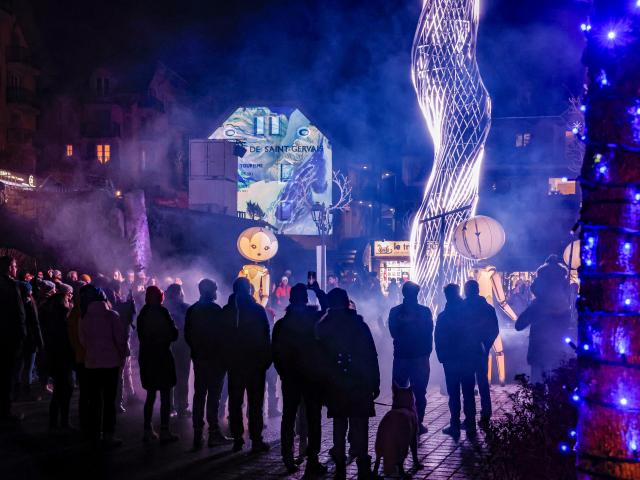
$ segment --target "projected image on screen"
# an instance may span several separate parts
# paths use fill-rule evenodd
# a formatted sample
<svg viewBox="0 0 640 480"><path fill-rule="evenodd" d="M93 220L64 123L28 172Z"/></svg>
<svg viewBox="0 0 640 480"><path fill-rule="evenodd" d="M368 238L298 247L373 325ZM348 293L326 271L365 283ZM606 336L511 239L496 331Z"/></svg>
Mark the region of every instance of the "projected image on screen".
<svg viewBox="0 0 640 480"><path fill-rule="evenodd" d="M258 217L274 226L280 233L296 235L316 235L317 231L308 207L315 202L331 204L332 152L330 142L299 110L291 108L245 107L236 110L209 138L242 141L247 153L238 161L238 210L246 212L249 216Z"/></svg>

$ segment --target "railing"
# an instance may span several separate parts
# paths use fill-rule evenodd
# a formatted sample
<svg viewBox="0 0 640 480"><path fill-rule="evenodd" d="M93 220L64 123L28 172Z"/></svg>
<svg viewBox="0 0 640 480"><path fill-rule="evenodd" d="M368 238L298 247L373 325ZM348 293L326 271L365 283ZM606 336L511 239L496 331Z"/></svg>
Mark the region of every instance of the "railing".
<svg viewBox="0 0 640 480"><path fill-rule="evenodd" d="M33 140L34 132L30 130L22 128L8 128L7 131L7 142L10 144L30 144Z"/></svg>
<svg viewBox="0 0 640 480"><path fill-rule="evenodd" d="M83 137L92 138L107 138L120 137L120 125L112 122L109 124L105 124L85 123L81 125L81 133Z"/></svg>
<svg viewBox="0 0 640 480"><path fill-rule="evenodd" d="M11 103L27 105L37 108L38 104L37 99L35 92L26 89L21 87L7 87L7 102Z"/></svg>

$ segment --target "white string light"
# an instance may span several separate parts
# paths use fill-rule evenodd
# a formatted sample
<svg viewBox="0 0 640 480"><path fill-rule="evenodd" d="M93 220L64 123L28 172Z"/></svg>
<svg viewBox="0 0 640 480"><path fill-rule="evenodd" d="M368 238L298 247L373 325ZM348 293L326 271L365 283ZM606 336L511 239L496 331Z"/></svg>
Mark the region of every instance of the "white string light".
<svg viewBox="0 0 640 480"><path fill-rule="evenodd" d="M422 112L434 144L434 164L426 186L422 203L415 217L411 234L411 256L414 280L422 286L423 299L430 308L437 310L438 287L440 226L438 220L425 223L422 220L470 205L471 209L447 216L445 222L443 281L461 283L465 281L471 262L458 255L452 247L451 241L455 227L475 213L478 191L480 169L484 152L484 145L490 128L491 100L481 78L476 59L476 47L479 22L479 0L425 0L414 40L412 52L412 78Z"/></svg>

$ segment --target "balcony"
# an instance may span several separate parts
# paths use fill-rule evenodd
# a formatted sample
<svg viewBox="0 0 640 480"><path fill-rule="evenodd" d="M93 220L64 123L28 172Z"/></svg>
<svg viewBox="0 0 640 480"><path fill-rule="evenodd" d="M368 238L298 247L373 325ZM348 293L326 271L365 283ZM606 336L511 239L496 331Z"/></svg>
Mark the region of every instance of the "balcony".
<svg viewBox="0 0 640 480"><path fill-rule="evenodd" d="M38 103L37 98L35 92L26 89L21 87L7 87L7 103L16 105L29 107L34 109L38 109Z"/></svg>
<svg viewBox="0 0 640 480"><path fill-rule="evenodd" d="M108 124L102 124L86 123L82 124L81 129L81 136L88 138L109 138L120 137L120 125L112 122Z"/></svg>
<svg viewBox="0 0 640 480"><path fill-rule="evenodd" d="M30 66L33 66L33 58L30 52L27 48L13 45L6 48L6 57L8 63L17 63Z"/></svg>
<svg viewBox="0 0 640 480"><path fill-rule="evenodd" d="M22 145L31 144L33 140L34 132L30 130L22 128L8 128L7 131L7 140L8 144L18 144Z"/></svg>

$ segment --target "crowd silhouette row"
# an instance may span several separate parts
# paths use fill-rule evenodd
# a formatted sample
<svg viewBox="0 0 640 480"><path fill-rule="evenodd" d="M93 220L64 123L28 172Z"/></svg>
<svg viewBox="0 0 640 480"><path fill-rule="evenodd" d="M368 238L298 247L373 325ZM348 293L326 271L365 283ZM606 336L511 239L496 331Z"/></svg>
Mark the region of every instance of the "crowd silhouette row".
<svg viewBox="0 0 640 480"><path fill-rule="evenodd" d="M238 278L224 307L217 304L218 286L214 280L204 279L198 283L199 301L187 306L180 283L171 283L164 292L156 285L136 286L134 277L95 278L69 271L65 283L59 270L18 281L16 259L0 257L0 299L3 333L0 337L1 366L0 421L3 426L19 423L20 415L12 412L12 400L35 397L53 383L49 409L50 429L74 429L68 418L73 391L78 386L79 430L94 447L115 448L123 442L115 435L117 410L124 412L124 400L136 398L133 362L137 361L141 384L147 395L144 403L143 442L173 442L179 439L169 428L173 410L179 415L193 417L193 450L202 449L205 442L210 446L229 444L236 453L244 448L244 396L252 452L259 453L270 450L263 438L263 411L266 384L275 393L272 364L280 379L282 392L281 455L288 472L295 472L306 459L305 473L309 476L324 475L328 468L319 462L322 407L333 421L333 446L330 451L337 477L345 477L348 459L356 459L359 478L371 478L371 458L368 446L369 419L375 415L375 403L380 394L380 372L373 334L344 289L334 287L326 294L315 281L288 286L281 281L277 298L284 314L278 319L254 300L248 279ZM446 304L434 323L431 310L419 303L419 286L407 280L401 287L402 303L389 310L388 328L393 341L393 390L408 389L413 392L418 437L428 431L425 421L426 393L430 375L429 359L433 348L444 367L451 419L444 433L458 438L463 429L470 438L490 421L492 410L487 370L488 356L500 329L495 309L480 295L478 282L470 279L464 286L464 299L459 285L451 284L443 288ZM564 354L554 343L570 329L571 315L567 298L567 271L559 262L550 260L537 271L536 299L520 316L515 328L521 330L531 325L529 357L534 375L541 377L557 366ZM219 411L226 377L230 439L222 434ZM160 430L153 429L153 412L158 393L160 398ZM194 391L189 411L188 383L193 366ZM477 384L482 409L477 419L474 389ZM300 438L299 456L293 455L296 432ZM268 402L270 413L278 416L277 403ZM309 304L309 291L317 298L319 305ZM397 403L393 408L408 408Z"/></svg>

